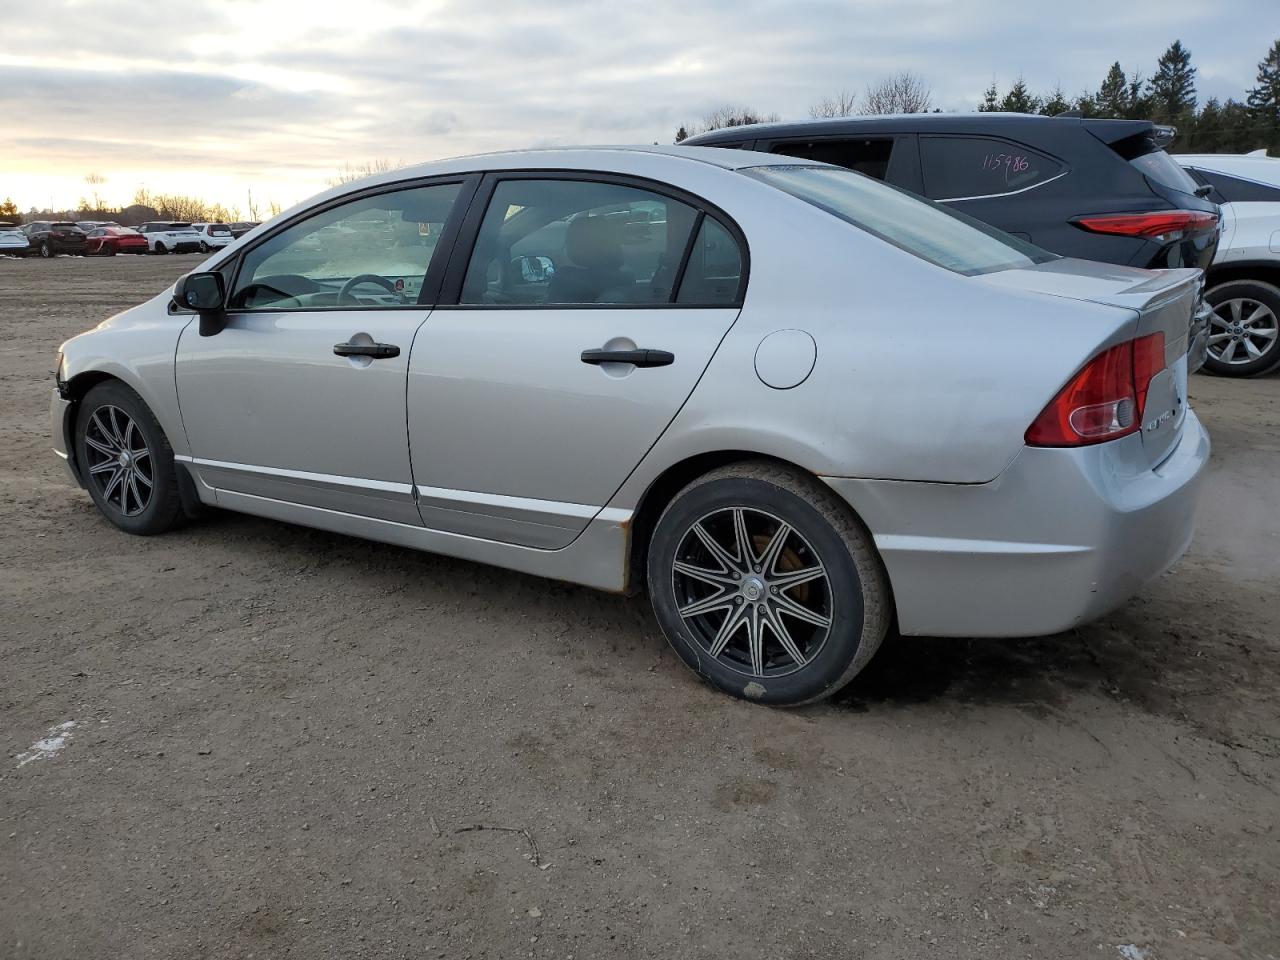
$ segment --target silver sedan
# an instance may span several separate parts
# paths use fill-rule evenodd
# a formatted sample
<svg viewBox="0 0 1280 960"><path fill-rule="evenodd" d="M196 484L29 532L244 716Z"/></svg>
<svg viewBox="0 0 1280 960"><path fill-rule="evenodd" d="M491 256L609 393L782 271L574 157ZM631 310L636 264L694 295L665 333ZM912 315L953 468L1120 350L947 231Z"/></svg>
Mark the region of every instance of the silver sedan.
<svg viewBox="0 0 1280 960"><path fill-rule="evenodd" d="M738 150L654 148L549 150L457 159L403 169L334 189L252 230L163 293L63 345L52 403L54 448L109 521L131 534L159 534L209 505L488 563L612 591L648 590L659 624L683 661L722 691L776 705L830 696L857 673L890 632L969 637L1061 632L1111 610L1185 551L1210 441L1187 402L1187 374L1205 350L1191 323L1202 289L1198 271L1152 272L1062 259L857 173Z"/></svg>

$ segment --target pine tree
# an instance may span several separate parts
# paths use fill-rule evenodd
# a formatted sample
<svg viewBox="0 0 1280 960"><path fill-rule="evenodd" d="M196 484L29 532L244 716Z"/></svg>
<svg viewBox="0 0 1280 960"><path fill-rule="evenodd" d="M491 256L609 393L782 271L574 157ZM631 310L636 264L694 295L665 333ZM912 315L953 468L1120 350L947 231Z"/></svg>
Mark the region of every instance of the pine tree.
<svg viewBox="0 0 1280 960"><path fill-rule="evenodd" d="M1266 58L1258 64L1257 85L1248 92L1248 107L1255 120L1262 143L1270 151L1280 152L1280 39L1272 45Z"/></svg>
<svg viewBox="0 0 1280 960"><path fill-rule="evenodd" d="M681 125L676 133L674 142L678 144L682 142L690 136L685 126Z"/></svg>
<svg viewBox="0 0 1280 960"><path fill-rule="evenodd" d="M1000 101L998 88L994 78L992 82L985 92L983 101L977 109L981 112L992 112L1000 110Z"/></svg>
<svg viewBox="0 0 1280 960"><path fill-rule="evenodd" d="M1039 106L1039 112L1044 115L1054 116L1072 109L1059 82L1052 92Z"/></svg>
<svg viewBox="0 0 1280 960"><path fill-rule="evenodd" d="M1150 119L1151 113L1151 104L1149 98L1142 93L1145 81L1140 70L1135 72L1133 77L1129 80L1125 96L1125 104L1122 118L1135 119Z"/></svg>
<svg viewBox="0 0 1280 960"><path fill-rule="evenodd" d="M1280 123L1280 40L1276 40L1265 59L1258 64L1257 85L1249 90L1247 102L1251 110L1258 114L1260 119L1274 123Z"/></svg>
<svg viewBox="0 0 1280 960"><path fill-rule="evenodd" d="M1157 72L1148 83L1147 88L1153 118L1165 122L1184 120L1195 112L1196 102L1195 78L1196 68L1191 65L1191 53L1176 39L1159 59Z"/></svg>
<svg viewBox="0 0 1280 960"><path fill-rule="evenodd" d="M1036 113L1040 105L1040 101L1031 94L1023 77L1020 76L1003 99L1000 105L1000 109L1005 112Z"/></svg>
<svg viewBox="0 0 1280 960"><path fill-rule="evenodd" d="M1123 118L1127 113L1129 102L1126 77L1118 61L1112 64L1098 91L1095 101L1095 108L1098 116L1106 118Z"/></svg>

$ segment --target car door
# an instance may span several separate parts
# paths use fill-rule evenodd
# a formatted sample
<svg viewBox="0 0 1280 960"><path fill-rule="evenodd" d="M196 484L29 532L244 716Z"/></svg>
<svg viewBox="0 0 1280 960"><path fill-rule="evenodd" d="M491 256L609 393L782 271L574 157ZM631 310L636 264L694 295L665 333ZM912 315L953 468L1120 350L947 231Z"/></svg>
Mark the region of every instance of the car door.
<svg viewBox="0 0 1280 960"><path fill-rule="evenodd" d="M430 528L539 548L559 548L571 542L599 512L680 409L739 311L747 276L746 246L728 218L690 197L620 177L539 174L488 177L469 214L457 255L439 305L419 333L409 365L408 424L416 489L423 521Z"/></svg>
<svg viewBox="0 0 1280 960"><path fill-rule="evenodd" d="M194 468L203 481L218 490L415 525L421 522L414 502L405 425L405 378L414 334L431 310L449 248L449 228L456 231L463 195L474 191L475 181L454 179L364 193L333 203L271 233L237 258L224 329L212 336L200 336L197 324L189 324L180 337L176 361L178 395Z"/></svg>

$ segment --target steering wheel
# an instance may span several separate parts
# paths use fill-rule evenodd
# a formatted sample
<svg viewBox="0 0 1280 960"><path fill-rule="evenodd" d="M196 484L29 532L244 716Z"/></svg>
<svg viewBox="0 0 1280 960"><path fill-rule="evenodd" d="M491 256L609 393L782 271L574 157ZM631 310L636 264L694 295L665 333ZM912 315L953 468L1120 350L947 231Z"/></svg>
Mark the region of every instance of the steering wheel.
<svg viewBox="0 0 1280 960"><path fill-rule="evenodd" d="M381 276L369 274L359 274L346 281L341 288L338 294L338 303L360 303L352 292L355 287L364 283L372 283L382 287L395 296L403 303L404 299L402 291L397 290L393 282Z"/></svg>

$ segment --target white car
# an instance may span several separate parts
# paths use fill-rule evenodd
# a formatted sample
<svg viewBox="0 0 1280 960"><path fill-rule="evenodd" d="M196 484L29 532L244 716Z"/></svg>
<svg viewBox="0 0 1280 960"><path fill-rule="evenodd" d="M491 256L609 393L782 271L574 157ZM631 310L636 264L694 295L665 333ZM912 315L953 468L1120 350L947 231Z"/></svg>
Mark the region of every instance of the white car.
<svg viewBox="0 0 1280 960"><path fill-rule="evenodd" d="M201 253L206 253L223 248L234 241L230 226L224 223L216 223L196 222L191 225L199 235Z"/></svg>
<svg viewBox="0 0 1280 960"><path fill-rule="evenodd" d="M195 229L192 223L182 222L156 221L142 224L137 230L147 239L149 252L156 254L199 252L202 248L201 236Z"/></svg>
<svg viewBox="0 0 1280 960"><path fill-rule="evenodd" d="M0 221L0 255L23 256L27 254L29 246L27 237L18 226L10 222Z"/></svg>
<svg viewBox="0 0 1280 960"><path fill-rule="evenodd" d="M1211 188L1208 197L1221 205L1223 215L1221 240L1208 274L1206 300L1213 308L1206 368L1216 373L1233 376L1249 376L1266 373L1280 365L1280 160L1261 150L1245 155L1180 155L1176 158L1203 187Z"/></svg>

